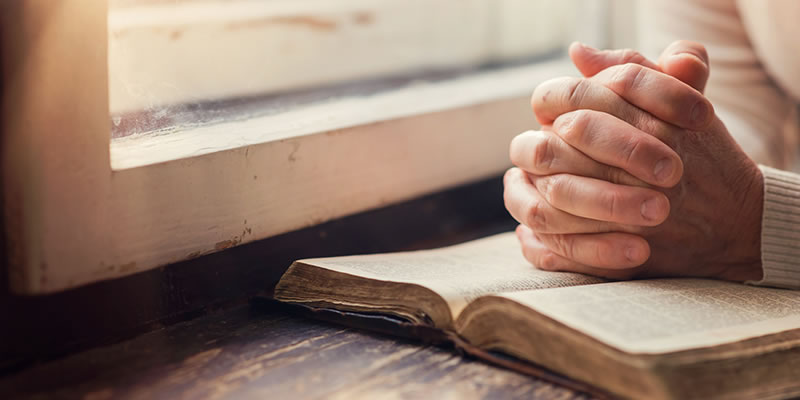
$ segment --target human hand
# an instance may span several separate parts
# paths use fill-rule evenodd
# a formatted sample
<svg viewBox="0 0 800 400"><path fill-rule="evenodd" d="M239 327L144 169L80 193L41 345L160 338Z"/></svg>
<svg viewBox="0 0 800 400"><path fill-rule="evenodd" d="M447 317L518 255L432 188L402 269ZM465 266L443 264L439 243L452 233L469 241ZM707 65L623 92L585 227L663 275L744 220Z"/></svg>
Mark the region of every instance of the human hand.
<svg viewBox="0 0 800 400"><path fill-rule="evenodd" d="M741 281L760 279L760 231L763 183L760 171L733 140L707 100L696 89L702 90L709 72L703 48L684 43L669 47L657 65L634 53L594 52L590 49L571 47L571 55L581 71L592 78L560 78L543 83L535 90L531 105L545 131L524 133L513 140L510 153L516 167L505 175L505 202L512 215L522 224L517 231L526 258L542 269L581 272L617 279L660 276L697 276ZM617 57L639 62L608 67ZM680 80L661 71L680 76Z"/></svg>

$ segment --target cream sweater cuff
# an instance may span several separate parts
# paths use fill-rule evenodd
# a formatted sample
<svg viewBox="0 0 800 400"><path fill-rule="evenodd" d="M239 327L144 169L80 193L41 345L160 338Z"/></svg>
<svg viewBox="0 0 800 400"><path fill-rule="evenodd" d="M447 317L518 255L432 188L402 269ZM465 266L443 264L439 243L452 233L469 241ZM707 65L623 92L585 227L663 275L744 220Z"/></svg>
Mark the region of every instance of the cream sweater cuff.
<svg viewBox="0 0 800 400"><path fill-rule="evenodd" d="M761 245L761 254L763 273L763 280L748 283L758 285L788 288L800 289L800 175L778 170L764 166L760 166L764 179L764 204L762 222Z"/></svg>

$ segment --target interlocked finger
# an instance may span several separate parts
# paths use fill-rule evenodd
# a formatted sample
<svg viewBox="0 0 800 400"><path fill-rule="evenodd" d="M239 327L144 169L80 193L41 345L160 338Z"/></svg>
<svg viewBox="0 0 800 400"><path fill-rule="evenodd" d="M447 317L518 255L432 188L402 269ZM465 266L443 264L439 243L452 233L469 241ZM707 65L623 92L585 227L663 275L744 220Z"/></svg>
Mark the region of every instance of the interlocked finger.
<svg viewBox="0 0 800 400"><path fill-rule="evenodd" d="M521 224L516 230L516 234L521 245L523 256L534 266L540 269L548 271L569 272L581 273L611 279L628 279L634 276L639 271L636 267L627 269L609 268L599 268L585 265L564 257L554 252L541 241L533 231Z"/></svg>
<svg viewBox="0 0 800 400"><path fill-rule="evenodd" d="M510 157L513 164L527 172L532 174L545 176L560 173L568 173L600 179L622 184L644 187L648 185L622 169L607 165L594 160L568 143L551 131L527 131L515 137L512 141L510 147Z"/></svg>
<svg viewBox="0 0 800 400"><path fill-rule="evenodd" d="M607 232L623 230L628 231L633 227L625 227L617 224L580 217L561 210L548 203L531 182L528 174L517 168L511 168L504 177L504 199L507 210L520 223L527 226L537 232L546 233L582 233Z"/></svg>
<svg viewBox="0 0 800 400"><path fill-rule="evenodd" d="M606 181L590 178L566 174L559 174L548 176L530 176L530 181L549 205L573 215L590 219L610 222L618 224L640 226L656 226L665 221L669 214L670 205L669 200L663 193L651 189L614 184Z"/></svg>

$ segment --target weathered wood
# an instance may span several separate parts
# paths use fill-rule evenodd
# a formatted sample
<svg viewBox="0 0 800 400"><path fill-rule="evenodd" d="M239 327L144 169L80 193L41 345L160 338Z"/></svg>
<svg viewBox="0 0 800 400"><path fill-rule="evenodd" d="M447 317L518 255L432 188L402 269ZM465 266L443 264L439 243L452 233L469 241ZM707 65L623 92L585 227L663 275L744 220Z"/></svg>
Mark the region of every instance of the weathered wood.
<svg viewBox="0 0 800 400"><path fill-rule="evenodd" d="M55 294L42 296L19 296L8 293L5 284L0 289L0 374L40 361L95 346L116 342L150 330L199 316L212 309L240 301L259 293L269 293L291 262L300 258L408 250L442 246L512 229L516 224L503 207L501 178L490 179L399 204L332 221L161 268L115 280L102 282ZM5 276L4 267L0 272L0 283Z"/></svg>
<svg viewBox="0 0 800 400"><path fill-rule="evenodd" d="M183 323L115 345L91 350L29 369L0 381L0 397L7 398L165 399L180 398L216 399L223 398L420 398L515 398L578 399L586 396L522 375L459 356L447 350L291 316L280 306L270 309L242 306L232 310Z"/></svg>
<svg viewBox="0 0 800 400"><path fill-rule="evenodd" d="M317 129L302 120L292 136L289 124L277 140L269 126L250 126L253 130L239 131L233 125L208 144L213 151L196 147L196 156L114 171L109 148L107 60L106 39L106 1L86 6L82 0L2 2L4 82L2 157L4 205L10 257L10 284L17 293L42 295L99 281L127 276L363 211L398 202L497 174L509 166L507 144L516 133L536 126L527 98L537 81L551 77L555 72L519 76L520 82L504 81L505 89L493 88L490 80L469 91L439 92L440 99L424 98L436 109L422 109L419 98L405 94L406 111L394 106L389 110L359 108L318 122ZM496 99L484 93L506 93ZM381 113L391 114L392 120L381 119ZM268 141L254 144L253 137Z"/></svg>
<svg viewBox="0 0 800 400"><path fill-rule="evenodd" d="M491 161L501 149L503 158L507 158L507 143L518 131L536 126L529 105L530 94L538 83L553 77L570 73L573 66L558 53L548 55L554 59L495 68L463 69L397 77L383 81L357 83L316 91L317 97L298 102L292 95L233 100L219 104L204 105L208 110L195 113L171 111L167 113L151 112L166 120L164 127L154 127L155 133L115 139L111 142L111 167L122 175L129 169L211 154L247 146L285 141L290 152L275 160L260 176L261 180L276 180L273 176L298 169L309 156L316 163L330 163L335 160L342 173L347 172L352 157L367 157L371 154L384 154L383 164L394 162L405 168L417 162L427 162L426 147L436 146L438 142L458 143L457 148L483 147L485 159ZM379 142L390 146L396 137L415 144L414 154L406 154L403 159L372 142ZM332 138L297 138L321 132L335 132ZM327 153L316 154L312 148L319 141L326 142ZM248 156L252 159L274 150L254 148ZM516 129L509 129L501 118L517 121ZM350 149L342 159L335 150L338 146ZM486 161L472 159L472 168L481 167ZM132 117L138 121L146 120L148 113L140 113ZM215 119L203 123L200 119L207 113ZM375 161L368 168L387 168ZM460 150L449 148L449 156L456 156ZM436 166L446 168L443 163Z"/></svg>
<svg viewBox="0 0 800 400"><path fill-rule="evenodd" d="M109 151L109 95L108 2L98 1L87 6L83 0L13 0L0 2L3 59L2 161L5 226L9 233L10 283L18 294L51 293L98 281L117 278L162 266L479 179L502 171L508 164L507 143L517 132L536 126L526 98L538 80L573 72L572 68L458 87L401 96L405 100L370 104L351 102L352 108L318 116L323 119L284 121L280 133L263 124L210 129L213 139L193 131L176 141L137 142L130 152L122 151L124 143ZM501 43L491 60L526 54L539 46L536 41L562 31L531 23L527 13L545 14L550 23L569 2L503 0L509 4L490 40ZM333 57L332 62L360 66L367 59L402 68L394 58L375 56L371 50L366 58ZM447 30L460 17L452 0L436 6L448 16L449 25L437 17L431 26ZM440 40L436 51L428 49L416 55L418 61L451 56L452 41ZM244 68L263 69L276 63L266 52L264 62L234 62L218 56L214 58ZM207 46L209 37L186 34L171 42ZM279 30L291 30L294 40L309 33L301 24L277 24ZM592 8L576 7L595 22L603 20L592 13L599 1L582 0ZM200 79L200 83L229 87L213 70L214 79ZM297 2L249 2L240 3L294 7ZM323 69L300 58L316 72L333 70L328 63ZM408 28L404 32L429 40L430 36ZM325 48L337 55L346 50L339 45ZM374 1L352 0L346 3L374 6ZM179 6L190 2L145 1ZM238 45L225 48L248 53L248 49ZM417 10L433 7L417 1ZM267 32L270 41L284 37ZM468 41L462 52L478 45ZM166 18L180 19L183 14L170 14ZM194 67L179 74L188 78ZM147 27L150 18L137 19ZM168 28L157 35L173 35ZM475 5L495 2L468 1ZM531 28L545 30L532 35Z"/></svg>

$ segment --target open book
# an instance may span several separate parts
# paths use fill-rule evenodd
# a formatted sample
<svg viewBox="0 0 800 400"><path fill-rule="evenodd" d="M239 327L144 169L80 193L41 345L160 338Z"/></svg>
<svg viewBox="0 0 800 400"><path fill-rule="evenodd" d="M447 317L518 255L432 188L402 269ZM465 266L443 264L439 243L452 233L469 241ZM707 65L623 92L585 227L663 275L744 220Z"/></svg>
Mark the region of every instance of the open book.
<svg viewBox="0 0 800 400"><path fill-rule="evenodd" d="M800 395L800 291L752 287L734 283L696 279L669 279L611 282L579 274L548 272L535 269L522 256L514 233L506 233L450 247L424 251L301 260L292 264L276 286L275 297L280 301L350 312L390 315L413 324L437 329L456 337L459 342L485 350L501 352L531 362L625 398L779 398Z"/></svg>

